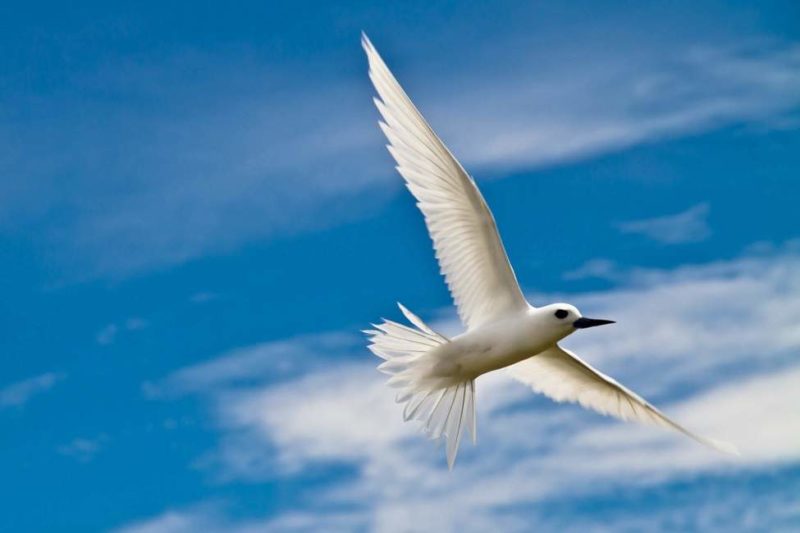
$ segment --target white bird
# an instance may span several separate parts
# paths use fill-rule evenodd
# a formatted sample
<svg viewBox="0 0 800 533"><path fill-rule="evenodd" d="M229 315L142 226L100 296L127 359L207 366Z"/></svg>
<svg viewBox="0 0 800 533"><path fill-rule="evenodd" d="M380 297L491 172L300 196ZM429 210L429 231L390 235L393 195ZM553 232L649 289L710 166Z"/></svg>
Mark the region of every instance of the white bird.
<svg viewBox="0 0 800 533"><path fill-rule="evenodd" d="M570 402L621 419L666 426L721 451L737 453L731 445L694 434L672 420L635 393L558 345L559 341L579 329L614 323L610 320L585 318L573 304L557 303L537 308L526 302L507 257L492 214L475 183L410 100L365 34L361 40L368 59L370 78L380 98L373 98L383 120L378 123L389 141L387 147L425 219L441 269L466 331L450 339L434 331L401 304L400 309L413 327L386 320L366 331L371 352L385 360L377 369L390 375L389 385L400 389L397 401L405 404L404 418L421 420L427 433L434 439L445 438L448 467L453 467L464 425L476 442L475 381L480 375L506 367L516 379L558 402Z"/></svg>

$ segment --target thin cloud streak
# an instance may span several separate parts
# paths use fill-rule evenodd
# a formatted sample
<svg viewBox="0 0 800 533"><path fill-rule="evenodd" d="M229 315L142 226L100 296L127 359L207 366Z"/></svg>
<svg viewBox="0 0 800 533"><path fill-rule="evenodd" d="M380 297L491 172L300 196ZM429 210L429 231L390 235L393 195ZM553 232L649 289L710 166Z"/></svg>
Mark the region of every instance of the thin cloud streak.
<svg viewBox="0 0 800 533"><path fill-rule="evenodd" d="M96 455L103 449L108 441L108 435L102 434L94 438L78 437L65 444L58 446L57 451L60 455L71 458L82 463L87 463L93 460Z"/></svg>
<svg viewBox="0 0 800 533"><path fill-rule="evenodd" d="M289 513L274 519L233 520L225 516L224 506L215 501L200 505L181 509L170 509L154 517L113 529L113 533L262 533L266 531L278 533L283 532L301 533L302 532L315 533L319 531L350 531L359 530L364 527L364 519L356 513L326 513L324 517L305 513Z"/></svg>
<svg viewBox="0 0 800 533"><path fill-rule="evenodd" d="M708 203L702 203L676 214L619 223L617 227L622 234L629 234L640 235L664 244L680 244L701 242L709 238L712 232L707 219L710 211Z"/></svg>
<svg viewBox="0 0 800 533"><path fill-rule="evenodd" d="M0 389L0 409L12 407L21 407L28 403L31 399L52 389L57 383L65 378L64 374L53 372L52 371L14 383L10 384Z"/></svg>
<svg viewBox="0 0 800 533"><path fill-rule="evenodd" d="M432 106L433 122L467 162L479 168L515 170L574 160L620 150L639 144L693 134L732 124L755 122L767 125L800 106L800 45L789 44L762 48L728 47L681 47L644 56L623 53L600 55L579 71L567 67L541 72L532 67L530 74L517 70L511 79L493 79L492 86L464 81L457 95L448 95L448 102Z"/></svg>

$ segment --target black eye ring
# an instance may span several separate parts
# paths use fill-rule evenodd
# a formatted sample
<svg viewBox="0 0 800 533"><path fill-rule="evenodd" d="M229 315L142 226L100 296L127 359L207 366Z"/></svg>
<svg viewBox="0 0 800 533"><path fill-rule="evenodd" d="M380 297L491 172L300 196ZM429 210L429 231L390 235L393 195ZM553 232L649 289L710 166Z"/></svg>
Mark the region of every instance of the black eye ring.
<svg viewBox="0 0 800 533"><path fill-rule="evenodd" d="M557 309L554 314L558 319L562 319L566 318L569 314L570 313L566 310L562 309Z"/></svg>

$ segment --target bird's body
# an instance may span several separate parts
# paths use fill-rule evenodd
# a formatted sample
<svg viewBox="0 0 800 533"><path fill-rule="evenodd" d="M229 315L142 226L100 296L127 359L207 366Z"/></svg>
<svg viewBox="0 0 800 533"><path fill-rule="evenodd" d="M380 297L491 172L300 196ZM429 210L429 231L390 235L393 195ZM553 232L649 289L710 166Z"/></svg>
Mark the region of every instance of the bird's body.
<svg viewBox="0 0 800 533"><path fill-rule="evenodd" d="M457 381L472 380L483 374L512 365L539 353L553 345L571 332L555 323L552 311L547 308L531 308L505 316L454 337L447 343L430 352L428 356L437 362L434 368L436 378L448 378Z"/></svg>
<svg viewBox="0 0 800 533"><path fill-rule="evenodd" d="M575 306L563 303L534 307L525 299L507 257L493 217L475 183L420 114L365 35L362 42L369 61L371 79L381 99L374 99L383 120L379 125L389 140L388 148L424 216L444 276L466 331L450 339L436 332L401 304L400 309L413 327L386 320L366 332L370 338L370 349L385 361L377 368L391 376L388 384L399 389L397 401L405 404L404 418L421 420L431 438L446 438L448 465L452 467L465 425L475 441L475 381L480 375L507 367L515 378L557 401L572 402L611 416L669 427L715 448L733 452L731 445L699 437L666 417L648 402L558 345L559 341L579 329L607 324L613 321L584 318Z"/></svg>

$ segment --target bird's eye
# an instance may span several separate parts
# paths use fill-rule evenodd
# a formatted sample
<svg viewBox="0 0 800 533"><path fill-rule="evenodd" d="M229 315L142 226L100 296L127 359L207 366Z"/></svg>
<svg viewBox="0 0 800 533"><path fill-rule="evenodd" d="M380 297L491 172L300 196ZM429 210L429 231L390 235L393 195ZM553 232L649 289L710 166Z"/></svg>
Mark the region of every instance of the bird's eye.
<svg viewBox="0 0 800 533"><path fill-rule="evenodd" d="M567 310L561 309L559 309L555 311L554 315L559 319L563 319L567 317L569 313Z"/></svg>

